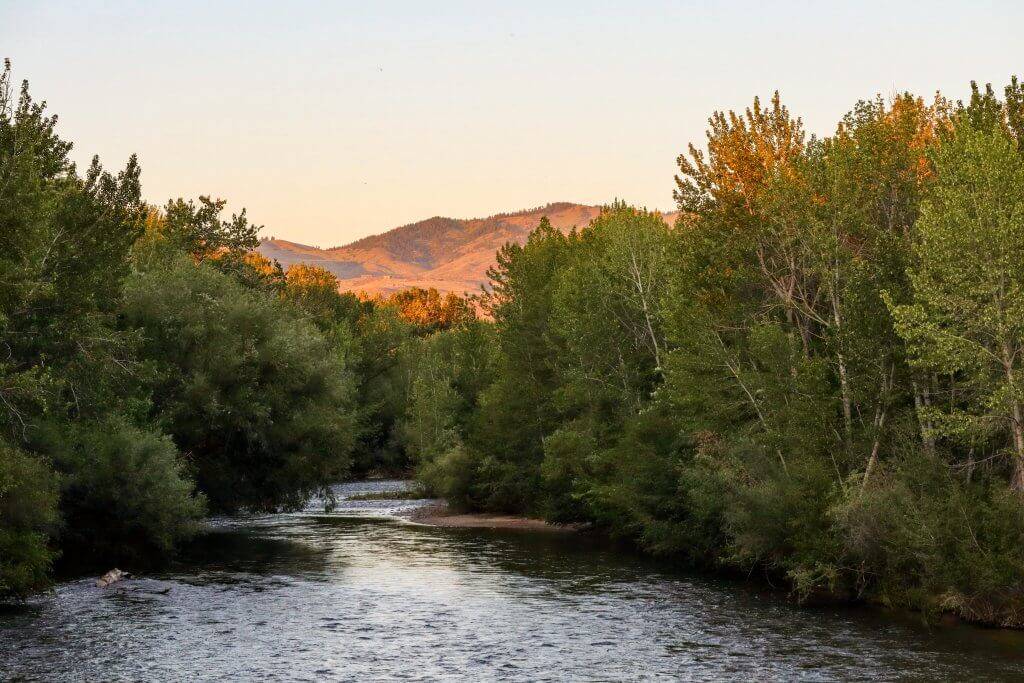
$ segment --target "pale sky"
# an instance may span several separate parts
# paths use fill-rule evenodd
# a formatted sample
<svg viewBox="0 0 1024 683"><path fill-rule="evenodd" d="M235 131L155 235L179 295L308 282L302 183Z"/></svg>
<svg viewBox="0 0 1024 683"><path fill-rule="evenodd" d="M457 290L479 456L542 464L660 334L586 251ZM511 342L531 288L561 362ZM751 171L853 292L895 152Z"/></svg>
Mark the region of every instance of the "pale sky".
<svg viewBox="0 0 1024 683"><path fill-rule="evenodd" d="M0 0L0 55L12 58L16 79L28 78L35 96L48 101L81 164L97 152L109 167L120 167L131 152L140 154L146 198L158 204L173 196L218 195L266 226L264 234L322 246L335 245L434 215L477 217L560 201L603 203L618 197L650 208L671 209L675 159L690 141L703 142L707 118L714 109L746 107L756 93L766 97L776 88L813 133L827 134L858 99L907 89L929 98L937 88L954 99L965 96L971 79L1003 86L1014 71L1024 75L1024 2L640 2L455 2L431 1L289 2L148 1L56 2Z"/></svg>

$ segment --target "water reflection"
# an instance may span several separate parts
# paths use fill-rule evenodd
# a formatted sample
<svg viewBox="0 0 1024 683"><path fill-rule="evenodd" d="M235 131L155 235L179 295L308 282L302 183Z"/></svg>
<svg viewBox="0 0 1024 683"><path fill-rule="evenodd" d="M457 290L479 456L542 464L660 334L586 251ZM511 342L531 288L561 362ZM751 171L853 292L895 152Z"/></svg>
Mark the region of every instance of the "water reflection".
<svg viewBox="0 0 1024 683"><path fill-rule="evenodd" d="M0 679L49 680L253 679L264 680L349 680L359 678L557 680L567 679L710 678L778 679L1015 678L1024 664L1022 634L966 628L925 629L913 620L846 608L799 609L772 594L737 583L700 577L581 538L480 530L438 529L395 522L389 515L409 502L363 501L342 504L330 515L313 506L303 513L220 520L169 569L101 591L87 579L69 582L22 608L0 610ZM360 490L398 488L400 483L377 483L339 488L342 494Z"/></svg>

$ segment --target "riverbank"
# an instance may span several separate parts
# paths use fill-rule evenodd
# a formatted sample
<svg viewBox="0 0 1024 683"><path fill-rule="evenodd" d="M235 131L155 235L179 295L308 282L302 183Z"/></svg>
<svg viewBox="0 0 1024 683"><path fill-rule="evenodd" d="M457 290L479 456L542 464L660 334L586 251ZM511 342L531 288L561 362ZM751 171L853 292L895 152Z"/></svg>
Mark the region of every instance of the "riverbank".
<svg viewBox="0 0 1024 683"><path fill-rule="evenodd" d="M416 524L445 528L511 530L556 535L563 534L568 535L589 531L599 536L608 537L588 524L555 524L542 519L503 514L461 511L453 508L442 498L417 507L394 512L393 516ZM853 609L867 609L894 619L920 618L924 610L903 606L893 606L877 600L858 599L849 594L819 590L795 600L795 594L790 588L781 588L779 583L763 577L756 584L767 587L783 599L804 609L832 608ZM994 619L970 619L947 609L926 614L925 620L933 624L937 623L947 627L967 626L1021 631L1020 621L1005 622ZM390 500L394 501L410 499L412 490L399 490L352 496L349 500ZM707 578L740 579L749 584L750 575L721 567L705 571Z"/></svg>
<svg viewBox="0 0 1024 683"><path fill-rule="evenodd" d="M460 512L450 508L446 502L442 501L411 510L404 517L412 522L432 526L452 528L481 528L519 530L560 534L576 533L582 529L583 525L573 524L555 524L539 519L497 514Z"/></svg>

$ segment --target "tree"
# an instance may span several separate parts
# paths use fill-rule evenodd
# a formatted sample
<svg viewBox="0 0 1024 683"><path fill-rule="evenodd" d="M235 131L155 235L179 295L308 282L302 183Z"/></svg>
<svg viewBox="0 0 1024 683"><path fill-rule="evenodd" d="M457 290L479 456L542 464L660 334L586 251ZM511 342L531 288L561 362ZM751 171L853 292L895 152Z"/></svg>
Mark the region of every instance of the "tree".
<svg viewBox="0 0 1024 683"><path fill-rule="evenodd" d="M12 98L9 63L0 78L0 358L0 518L1 592L22 593L44 581L57 545L73 537L96 536L132 540L92 524L97 520L65 516L71 504L101 505L94 492L123 482L123 472L109 465L121 454L89 449L74 461L59 458L97 424L117 419L135 436L152 429L143 416L147 403L136 354L136 331L117 326L124 280L131 268L130 249L143 230L146 210L140 198L139 167L134 157L116 174L105 172L95 157L82 177L67 156L72 145L56 136L56 118L32 98L25 82L16 101ZM165 487L178 489L182 498L159 499L129 487L119 489L119 503L140 512L166 511L158 530L171 544L184 536L197 508L176 507L180 501L190 500L192 485L173 468L157 471ZM70 492L71 482L87 477L94 485ZM178 453L172 448L162 454L173 465ZM55 465L61 470L59 479L51 470Z"/></svg>
<svg viewBox="0 0 1024 683"><path fill-rule="evenodd" d="M318 327L324 332L343 324L351 331L357 325L359 318L369 307L368 302L363 302L353 294L339 292L337 278L324 268L302 264L293 264L286 272L285 298L308 314Z"/></svg>
<svg viewBox="0 0 1024 683"><path fill-rule="evenodd" d="M142 328L146 339L140 350L156 375L152 386L155 414L187 457L200 487L215 510L272 510L302 506L309 494L341 479L349 471L351 451L358 435L351 372L329 342L295 310L270 293L250 290L211 266L179 257L161 267L134 274L127 283L124 314L127 324Z"/></svg>
<svg viewBox="0 0 1024 683"><path fill-rule="evenodd" d="M1024 381L1021 376L1024 350L1024 251L1024 160L1003 128L963 118L933 154L937 177L922 207L914 247L915 262L910 272L913 296L910 304L891 305L900 335L907 341L914 367L950 378L946 390L949 398L926 409L936 433L966 447L1010 452L1012 464L1011 489L1024 492Z"/></svg>
<svg viewBox="0 0 1024 683"><path fill-rule="evenodd" d="M384 300L385 305L397 306L402 318L415 326L419 334L427 335L439 330L449 329L475 319L475 313L466 299L454 293L449 293L442 297L436 288L423 289L416 286L393 294Z"/></svg>
<svg viewBox="0 0 1024 683"><path fill-rule="evenodd" d="M219 199L213 200L206 196L200 196L198 202L179 198L168 201L161 212L151 218L156 232L172 243L176 248L189 254L199 262L224 251L243 252L254 250L259 244L258 234L262 227L250 224L244 208L228 220L221 219L220 215L226 205L226 200Z"/></svg>
<svg viewBox="0 0 1024 683"><path fill-rule="evenodd" d="M450 498L454 504L466 504L471 487L462 487L462 482L473 481L474 472L456 471L466 466L464 438L481 392L493 381L493 338L491 325L480 321L475 321L460 327L436 333L406 348L404 362L410 371L406 410L399 429L406 450L415 464L418 478L439 494Z"/></svg>
<svg viewBox="0 0 1024 683"><path fill-rule="evenodd" d="M153 564L168 557L178 544L194 535L206 511L203 497L197 495L171 438L149 425L139 427L125 416L116 414L98 420L62 425L49 425L43 440L61 478L61 513L64 523L61 544L74 568L108 566L112 562L129 562L136 565Z"/></svg>
<svg viewBox="0 0 1024 683"><path fill-rule="evenodd" d="M125 380L130 363L131 335L115 331L114 319L124 278L129 270L128 251L142 230L145 209L140 199L139 168L134 156L118 175L105 172L95 157L82 178L67 157L71 145L55 135L56 117L46 115L45 103L34 103L25 82L16 103L11 96L9 63L0 79L0 317L0 422L17 442L29 439L33 420L44 410L75 415L104 410L110 400L125 393L116 383Z"/></svg>
<svg viewBox="0 0 1024 683"><path fill-rule="evenodd" d="M555 296L555 310L552 323L566 343L566 352L560 364L564 367L564 382L573 378L586 384L585 392L613 393L617 400L635 410L648 399L660 378L663 357L667 350L662 325L662 302L669 274L672 244L669 228L659 214L636 210L623 204L617 204L605 209L589 227L580 232L580 243L572 265L562 272Z"/></svg>
<svg viewBox="0 0 1024 683"><path fill-rule="evenodd" d="M470 456L479 460L482 481L475 488L475 504L493 509L516 510L537 510L543 503L543 488L539 470L543 457L544 437L551 432L559 417L554 398L558 388L557 365L562 342L550 325L560 271L569 263L576 237L563 235L543 217L524 245L508 244L497 253L497 264L489 270L490 288L482 297L482 309L494 318L496 344L495 382L481 392L478 411L469 430L466 448Z"/></svg>
<svg viewBox="0 0 1024 683"><path fill-rule="evenodd" d="M691 143L688 155L680 155L677 160L681 172L676 178L675 199L683 213L702 216L709 212L725 212L738 221L754 213L756 202L773 174L788 169L803 152L805 137L801 120L792 118L781 100L779 93L774 92L770 109L764 109L756 96L752 107L742 113L715 111L709 120L707 155Z"/></svg>

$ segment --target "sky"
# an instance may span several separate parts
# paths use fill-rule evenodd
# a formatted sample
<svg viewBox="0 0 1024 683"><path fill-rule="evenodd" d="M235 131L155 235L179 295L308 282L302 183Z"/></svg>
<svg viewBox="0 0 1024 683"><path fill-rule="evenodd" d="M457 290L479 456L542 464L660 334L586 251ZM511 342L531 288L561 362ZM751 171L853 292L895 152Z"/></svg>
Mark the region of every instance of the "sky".
<svg viewBox="0 0 1024 683"><path fill-rule="evenodd" d="M908 90L929 98L938 90L955 99L967 96L971 79L1002 87L1015 71L1024 75L1023 3L1012 0L963 2L642 2L481 1L239 2L174 0L78 2L0 0L0 55L11 58L16 79L28 79L35 97L47 100L80 165L97 153L109 168L121 166L132 152L140 156L145 197L153 203L205 194L226 199L230 210L247 207L251 220L266 226L263 234L328 247L436 215L469 218L566 201L600 204L618 198L653 209L671 210L676 158L691 142L702 143L708 117L715 109L740 109L776 90L812 133L828 134L857 100Z"/></svg>

